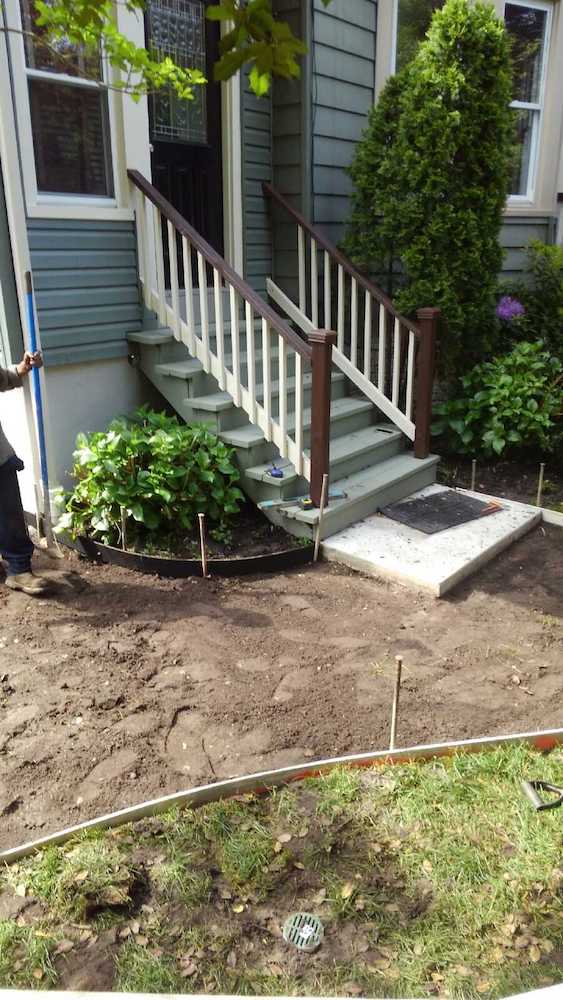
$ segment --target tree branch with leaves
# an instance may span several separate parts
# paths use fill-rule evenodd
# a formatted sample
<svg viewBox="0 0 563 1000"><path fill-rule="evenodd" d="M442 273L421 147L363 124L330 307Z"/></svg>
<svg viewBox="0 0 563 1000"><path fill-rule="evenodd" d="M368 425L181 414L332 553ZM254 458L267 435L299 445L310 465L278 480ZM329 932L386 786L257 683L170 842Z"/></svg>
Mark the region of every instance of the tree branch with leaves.
<svg viewBox="0 0 563 1000"><path fill-rule="evenodd" d="M93 55L103 51L105 59L122 77L122 82L113 84L136 100L149 93L163 89L172 89L180 99L193 99L194 87L206 84L207 79L200 69L180 66L170 57L159 58L157 52L137 45L119 29L116 13L117 5L140 17L144 16L147 0L52 0L31 0L33 15L30 25L21 34L30 38L37 48L47 48L64 64L66 49L77 47ZM214 80L227 80L248 65L250 85L258 97L268 93L273 77L294 78L300 74L299 58L307 51L304 41L294 35L288 23L273 13L271 0L225 0L220 4L207 7L207 18L224 26L220 47L220 58L214 68ZM4 23L0 31L19 33L19 29L9 24L3 3ZM322 0L327 7L331 0Z"/></svg>

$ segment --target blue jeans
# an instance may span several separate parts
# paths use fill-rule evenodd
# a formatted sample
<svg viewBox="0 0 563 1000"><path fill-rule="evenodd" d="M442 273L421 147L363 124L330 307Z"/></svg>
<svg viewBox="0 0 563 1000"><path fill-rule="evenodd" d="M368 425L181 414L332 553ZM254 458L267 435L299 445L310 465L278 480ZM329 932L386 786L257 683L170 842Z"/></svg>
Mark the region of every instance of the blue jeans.
<svg viewBox="0 0 563 1000"><path fill-rule="evenodd" d="M27 530L17 476L17 472L23 470L23 464L14 456L0 467L0 554L7 564L8 575L15 575L31 571L31 560L34 548Z"/></svg>

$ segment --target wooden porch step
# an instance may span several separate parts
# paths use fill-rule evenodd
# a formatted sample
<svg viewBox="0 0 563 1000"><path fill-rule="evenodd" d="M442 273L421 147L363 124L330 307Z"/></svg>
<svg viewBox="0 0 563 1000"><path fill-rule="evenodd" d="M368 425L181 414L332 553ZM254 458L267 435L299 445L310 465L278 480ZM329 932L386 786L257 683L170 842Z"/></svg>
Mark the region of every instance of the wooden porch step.
<svg viewBox="0 0 563 1000"><path fill-rule="evenodd" d="M331 410L331 437L338 437L339 424L344 424L352 419L368 415L373 409L371 402L367 400L354 397L344 397L334 401ZM227 443L236 448L251 449L265 440L261 429L251 423L242 427L220 432L220 437ZM309 430L311 425L311 410L307 409L303 411L303 430ZM295 414L288 414L288 432L292 433L295 428ZM343 429L342 434L348 433Z"/></svg>

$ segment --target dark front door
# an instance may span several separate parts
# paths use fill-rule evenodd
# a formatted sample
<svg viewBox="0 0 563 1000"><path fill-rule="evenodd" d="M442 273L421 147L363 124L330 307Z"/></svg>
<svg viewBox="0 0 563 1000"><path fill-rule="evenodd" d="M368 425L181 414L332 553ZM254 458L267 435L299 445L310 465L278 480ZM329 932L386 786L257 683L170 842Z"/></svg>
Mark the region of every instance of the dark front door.
<svg viewBox="0 0 563 1000"><path fill-rule="evenodd" d="M220 85L213 83L213 67L218 55L219 32L217 23L208 21L205 16L206 3L195 0L149 0L147 7L147 30L150 47L161 58L170 55L178 65L201 69L210 82L206 85L194 87L194 101L181 101L169 92L156 94L150 98L150 121L153 183L194 228L219 252L223 254L222 167L221 130L221 98Z"/></svg>

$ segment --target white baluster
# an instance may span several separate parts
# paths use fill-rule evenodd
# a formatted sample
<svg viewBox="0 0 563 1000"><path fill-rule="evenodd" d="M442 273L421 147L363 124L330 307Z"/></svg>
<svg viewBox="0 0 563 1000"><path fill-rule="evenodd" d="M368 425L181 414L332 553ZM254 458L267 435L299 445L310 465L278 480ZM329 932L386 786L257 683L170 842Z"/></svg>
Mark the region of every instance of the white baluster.
<svg viewBox="0 0 563 1000"><path fill-rule="evenodd" d="M344 328L345 306L345 274L342 265L338 265L338 282L337 337L337 347L339 351L343 353L344 349Z"/></svg>
<svg viewBox="0 0 563 1000"><path fill-rule="evenodd" d="M165 290L164 267L163 236L162 229L161 214L157 207L153 205L153 212L155 243L156 264L157 278L157 314L160 322L164 327L166 324L166 305Z"/></svg>
<svg viewBox="0 0 563 1000"><path fill-rule="evenodd" d="M386 311L384 306L380 302L379 309L379 333L378 356L378 388L384 395L386 391Z"/></svg>
<svg viewBox="0 0 563 1000"><path fill-rule="evenodd" d="M219 365L219 374L218 381L220 389L224 391L226 387L225 374L224 324L222 279L218 270L214 266L213 270L214 278L214 297L215 319L216 341L216 352Z"/></svg>
<svg viewBox="0 0 563 1000"><path fill-rule="evenodd" d="M173 324L172 328L176 340L181 340L181 320L179 296L176 230L172 223L168 219L167 223L170 270L171 300L173 316Z"/></svg>
<svg viewBox="0 0 563 1000"><path fill-rule="evenodd" d="M234 378L235 388L233 398L236 406L241 406L241 387L240 364L240 335L239 312L239 306L237 293L234 287L230 285L230 311L231 333L232 363L232 370Z"/></svg>
<svg viewBox="0 0 563 1000"><path fill-rule="evenodd" d="M331 259L329 253L325 251L324 256L324 328L328 330L332 330L332 299L331 276Z"/></svg>
<svg viewBox="0 0 563 1000"><path fill-rule="evenodd" d="M279 422L281 434L281 443L280 452L283 458L288 458L287 431L287 344L282 335L278 335L279 363Z"/></svg>
<svg viewBox="0 0 563 1000"><path fill-rule="evenodd" d="M406 408L406 418L412 421L413 411L414 383L415 351L415 335L412 330L409 333L407 368Z"/></svg>
<svg viewBox="0 0 563 1000"><path fill-rule="evenodd" d="M371 381L371 361L372 339L372 298L370 292L366 290L365 295L364 339L364 374L367 379Z"/></svg>
<svg viewBox="0 0 563 1000"><path fill-rule="evenodd" d="M193 286L192 263L192 249L186 237L182 235L182 246L184 277L184 284L186 304L187 346L190 353L195 357L196 352L195 343L194 293Z"/></svg>
<svg viewBox="0 0 563 1000"><path fill-rule="evenodd" d="M303 403L304 398L303 385L303 360L301 354L297 352L295 354L295 440L297 455L296 471L298 475L303 475L303 412L304 408Z"/></svg>
<svg viewBox="0 0 563 1000"><path fill-rule="evenodd" d="M245 308L246 332L247 376L247 382L250 401L249 412L249 418L252 424L256 422L256 361L254 331L254 318L252 305L246 301Z"/></svg>
<svg viewBox="0 0 563 1000"><path fill-rule="evenodd" d="M141 278L143 291L143 298L146 306L150 309L150 271L147 232L146 219L146 199L142 192L135 187L136 215L139 255L139 259L142 270Z"/></svg>
<svg viewBox="0 0 563 1000"><path fill-rule="evenodd" d="M319 325L319 284L318 267L317 246L315 238L311 237L311 320L316 330Z"/></svg>
<svg viewBox="0 0 563 1000"><path fill-rule="evenodd" d="M262 318L262 348L263 396L263 403L264 417L266 426L263 429L267 440L272 440L272 402L271 355L270 326L266 319Z"/></svg>
<svg viewBox="0 0 563 1000"><path fill-rule="evenodd" d="M206 263L201 252L197 251L198 267L200 314L201 337L203 348L203 358L201 358L205 371L207 372L211 371L209 333L209 314Z"/></svg>
<svg viewBox="0 0 563 1000"><path fill-rule="evenodd" d="M395 318L394 327L394 343L393 366L392 391L392 401L393 405L398 406L399 400L400 378L401 346L401 338L400 323L397 317Z"/></svg>
<svg viewBox="0 0 563 1000"><path fill-rule="evenodd" d="M305 249L305 233L302 227L298 225L298 252L299 274L299 307L300 311L306 314L307 310L306 272Z"/></svg>
<svg viewBox="0 0 563 1000"><path fill-rule="evenodd" d="M351 336L350 359L353 365L357 368L358 322L358 288L356 279L352 276L351 283Z"/></svg>

